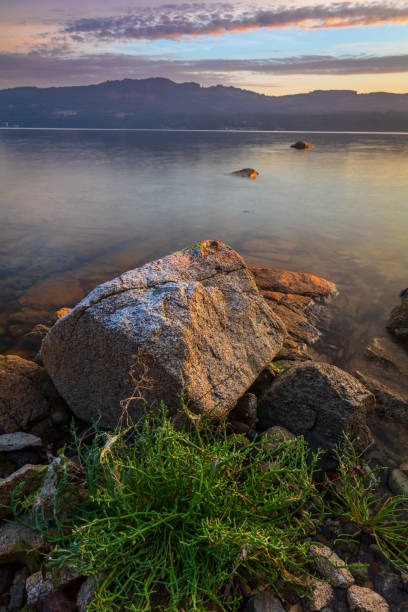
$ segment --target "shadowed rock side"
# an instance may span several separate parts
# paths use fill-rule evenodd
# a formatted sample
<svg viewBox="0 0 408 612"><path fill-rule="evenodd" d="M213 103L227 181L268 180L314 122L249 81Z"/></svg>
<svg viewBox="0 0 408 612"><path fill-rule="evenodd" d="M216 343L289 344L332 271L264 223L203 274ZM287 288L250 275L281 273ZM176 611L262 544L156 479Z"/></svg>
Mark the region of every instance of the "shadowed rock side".
<svg viewBox="0 0 408 612"><path fill-rule="evenodd" d="M375 395L377 402L377 411L379 415L408 426L408 355L402 346L390 337L383 336L373 338L362 355L356 355L352 363L357 376L370 391Z"/></svg>
<svg viewBox="0 0 408 612"><path fill-rule="evenodd" d="M343 431L349 432L353 438L360 438L362 449L370 443L371 439L366 423L367 412L374 405L374 396L354 377L333 365L314 362L306 362L295 365L276 378L265 397L258 406L258 416L261 427L269 427L273 425L282 425L295 434L311 434L311 440L319 446L333 447L340 441Z"/></svg>
<svg viewBox="0 0 408 612"><path fill-rule="evenodd" d="M288 333L278 357L279 359L298 360L310 359L308 352L310 346L318 340L324 329L326 319L330 316L324 305L339 294L335 284L326 280L313 275L277 269L250 267L255 281L263 296L276 314L281 318L285 325Z"/></svg>
<svg viewBox="0 0 408 612"><path fill-rule="evenodd" d="M171 409L179 405L179 394L187 383L191 409L198 414L215 410L215 414L224 414L230 411L267 363L280 351L286 331L283 324L267 305L258 290L249 271L241 257L229 247L217 241L205 241L187 249L128 272L98 287L52 327L42 344L41 357L58 390L77 416L87 421L98 420L105 426L115 426L122 413L120 402L132 395L134 386L127 373L139 358L147 369L140 393L152 403L160 397ZM137 419L144 413L144 404L135 400L130 407L130 414ZM138 379L141 372L137 369L134 376Z"/></svg>
<svg viewBox="0 0 408 612"><path fill-rule="evenodd" d="M235 176L244 178L248 178L255 179L257 178L259 174L255 169L251 168L245 168L240 170L232 172L230 176Z"/></svg>
<svg viewBox="0 0 408 612"><path fill-rule="evenodd" d="M311 149L312 147L313 146L309 143L304 141L297 141L297 142L291 145L290 144L291 148L296 148L294 149L300 150Z"/></svg>

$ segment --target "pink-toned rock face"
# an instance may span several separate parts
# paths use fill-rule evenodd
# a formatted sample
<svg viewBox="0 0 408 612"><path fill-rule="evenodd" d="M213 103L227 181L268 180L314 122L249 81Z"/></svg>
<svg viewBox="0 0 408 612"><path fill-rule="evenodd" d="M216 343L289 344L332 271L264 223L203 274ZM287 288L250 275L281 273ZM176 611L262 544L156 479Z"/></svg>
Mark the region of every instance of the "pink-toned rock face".
<svg viewBox="0 0 408 612"><path fill-rule="evenodd" d="M256 378L266 363L273 359L281 347L285 333L284 325L266 304L242 258L228 246L216 241L207 241L125 273L98 287L65 316L56 323L43 342L41 354L44 363L59 392L78 416L86 421L99 420L106 426L116 425L122 411L120 402L133 394L133 384L128 375L136 360L140 358L144 366L135 372L136 378L144 371L145 380L138 391L151 403L161 398L172 410L179 406L179 394L186 385L191 409L198 414L210 411L220 415L228 412ZM130 406L130 414L136 419L145 412L141 401L133 401Z"/></svg>

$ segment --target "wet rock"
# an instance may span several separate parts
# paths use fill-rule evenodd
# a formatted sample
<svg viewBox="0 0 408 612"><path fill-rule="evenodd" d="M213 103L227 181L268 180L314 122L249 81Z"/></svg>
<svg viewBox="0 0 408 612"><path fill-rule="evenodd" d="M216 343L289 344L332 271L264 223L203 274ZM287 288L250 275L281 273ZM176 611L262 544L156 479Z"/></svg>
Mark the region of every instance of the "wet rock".
<svg viewBox="0 0 408 612"><path fill-rule="evenodd" d="M408 475L400 469L395 468L390 471L388 478L388 486L391 491L394 495L401 495L408 496Z"/></svg>
<svg viewBox="0 0 408 612"><path fill-rule="evenodd" d="M232 172L231 175L234 176L246 178L256 179L259 174L255 169L251 168L245 168L240 170Z"/></svg>
<svg viewBox="0 0 408 612"><path fill-rule="evenodd" d="M23 432L16 432L8 434L0 435L0 452L7 452L21 450L27 448L38 448L42 446L42 442L40 438L36 436Z"/></svg>
<svg viewBox="0 0 408 612"><path fill-rule="evenodd" d="M249 599L247 606L249 612L284 612L284 609L280 601L273 595L266 591L264 591L259 594Z"/></svg>
<svg viewBox="0 0 408 612"><path fill-rule="evenodd" d="M408 339L408 291L406 288L401 294L401 304L395 307L391 312L389 320L387 324L387 329L392 333L398 338L403 339Z"/></svg>
<svg viewBox="0 0 408 612"><path fill-rule="evenodd" d="M41 550L46 547L46 543L42 535L38 532L20 524L4 523L0 528L0 564L26 561L27 552L31 551Z"/></svg>
<svg viewBox="0 0 408 612"><path fill-rule="evenodd" d="M328 323L329 314L324 305L330 302L338 293L335 284L313 275L277 269L250 267L255 281L263 296L276 314L281 318L284 323L288 333L277 359L305 360L309 358L309 347L319 339Z"/></svg>
<svg viewBox="0 0 408 612"><path fill-rule="evenodd" d="M93 578L89 577L82 584L78 592L76 602L78 612L86 612L87 607L93 599L96 588L95 582Z"/></svg>
<svg viewBox="0 0 408 612"><path fill-rule="evenodd" d="M193 247L147 264L100 286L53 326L42 344L41 357L59 392L78 417L89 422L97 420L101 426L115 426L124 411L120 402L134 394L134 380L139 383L138 393L154 406L162 397L171 410L179 408L179 395L186 384L191 411L198 414L210 411L216 416L227 414L256 378L262 369L280 351L285 333L284 325L268 306L258 291L251 275L242 258L228 246L215 241L205 241ZM138 419L145 413L144 402L135 400L128 407L131 418ZM109 368L105 366L109 354ZM132 368L133 379L128 375Z"/></svg>
<svg viewBox="0 0 408 612"><path fill-rule="evenodd" d="M305 434L312 431L322 446L332 447L340 441L343 431L349 431L353 436L366 428L365 420L368 409L373 405L374 397L360 382L347 373L332 365L314 362L306 362L294 366L276 378L264 400L258 406L258 417L262 426L282 425L295 434Z"/></svg>
<svg viewBox="0 0 408 612"><path fill-rule="evenodd" d="M328 546L318 545L311 545L309 551L314 558L314 563L319 574L324 578L334 587L347 588L354 583L354 577L346 567L344 561L334 552Z"/></svg>
<svg viewBox="0 0 408 612"><path fill-rule="evenodd" d="M385 374L389 376L389 371L401 374L408 374L408 358L406 352L394 341L392 339L380 336L372 339L365 351L366 356L382 368L386 370Z"/></svg>
<svg viewBox="0 0 408 612"><path fill-rule="evenodd" d="M238 422L243 423L248 426L248 430L254 427L256 422L257 416L257 397L252 393L246 393L240 399L237 404L229 414L228 418L231 423Z"/></svg>
<svg viewBox="0 0 408 612"><path fill-rule="evenodd" d="M0 355L0 431L5 434L27 429L32 422L46 415L49 411L51 398L55 396L55 390L44 368L40 367L35 363L14 355Z"/></svg>
<svg viewBox="0 0 408 612"><path fill-rule="evenodd" d="M41 346L42 340L44 339L50 328L50 327L42 324L38 324L32 329L21 337L19 341L19 344L21 347L31 351L34 355L38 352Z"/></svg>
<svg viewBox="0 0 408 612"><path fill-rule="evenodd" d="M389 612L389 606L382 596L368 588L353 585L348 590L347 595L347 599L351 612Z"/></svg>
<svg viewBox="0 0 408 612"><path fill-rule="evenodd" d="M21 485L19 492L19 497L25 497L29 495L39 488L45 474L44 466L27 464L9 476L0 480L0 519L9 515L12 510L4 506L10 506L12 494L17 486Z"/></svg>
<svg viewBox="0 0 408 612"><path fill-rule="evenodd" d="M334 591L332 587L327 583L316 580L313 580L311 590L310 599L304 599L304 605L305 609L310 612L314 612L321 611L327 606L334 600Z"/></svg>
<svg viewBox="0 0 408 612"><path fill-rule="evenodd" d="M392 420L404 425L408 425L408 395L403 392L400 384L398 389L394 389L390 386L385 385L377 379L357 370L355 373L357 378L364 384L368 390L374 394L376 401L378 414Z"/></svg>
<svg viewBox="0 0 408 612"><path fill-rule="evenodd" d="M297 141L297 142L291 145L290 144L291 148L294 148L299 150L303 150L312 148L312 145L309 143L305 141Z"/></svg>

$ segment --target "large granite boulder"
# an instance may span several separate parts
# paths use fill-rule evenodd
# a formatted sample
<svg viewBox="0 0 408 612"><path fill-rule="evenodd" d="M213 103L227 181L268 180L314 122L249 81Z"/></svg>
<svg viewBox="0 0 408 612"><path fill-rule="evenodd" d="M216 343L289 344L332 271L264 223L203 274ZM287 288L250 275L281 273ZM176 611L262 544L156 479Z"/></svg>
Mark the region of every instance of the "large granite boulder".
<svg viewBox="0 0 408 612"><path fill-rule="evenodd" d="M279 269L252 267L250 269L257 285L267 302L284 323L288 332L281 350L277 359L300 360L310 359L310 348L321 336L328 324L330 315L325 305L338 295L336 284L311 274L302 273Z"/></svg>
<svg viewBox="0 0 408 612"><path fill-rule="evenodd" d="M50 410L50 403L56 396L55 389L44 368L31 361L26 360L16 355L0 355L0 433L11 433L22 430L26 430L33 422L47 415Z"/></svg>
<svg viewBox="0 0 408 612"><path fill-rule="evenodd" d="M230 411L267 363L280 351L285 334L285 328L278 316L274 314L260 294L251 274L240 256L228 246L216 241L207 241L125 273L98 287L52 327L42 344L41 357L58 390L77 416L87 421L97 420L104 426L115 426L122 413L121 401L133 395L136 383L137 394L152 403L161 398L171 409L179 405L179 394L186 385L191 410L198 414L213 411L214 415L223 415ZM130 403L128 409L132 418L140 418L146 409L142 400L136 399ZM133 378L128 375L134 364Z"/></svg>
<svg viewBox="0 0 408 612"><path fill-rule="evenodd" d="M343 431L349 432L352 437L361 436L363 445L368 435L366 424L366 413L374 402L374 396L355 378L335 366L325 363L305 362L292 367L276 378L266 396L258 405L258 416L262 427L268 427L280 424L296 434L312 434L312 438L321 445L330 448L339 443Z"/></svg>

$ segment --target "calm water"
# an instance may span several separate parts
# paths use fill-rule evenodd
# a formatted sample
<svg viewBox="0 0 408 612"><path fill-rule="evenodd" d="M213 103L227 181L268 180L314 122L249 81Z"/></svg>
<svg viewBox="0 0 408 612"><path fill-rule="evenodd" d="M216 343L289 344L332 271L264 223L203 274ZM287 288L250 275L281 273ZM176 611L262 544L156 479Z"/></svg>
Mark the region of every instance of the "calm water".
<svg viewBox="0 0 408 612"><path fill-rule="evenodd" d="M278 133L1 130L0 135L0 171L1 193L0 228L0 351L14 351L18 337L33 326L33 321L58 308L73 304L97 284L129 268L207 238L216 238L234 246L250 264L273 266L314 273L336 282L342 294L337 303L345 338L336 359L344 365L357 348L382 330L390 310L398 301L399 291L408 285L408 134L298 134ZM231 177L227 173L248 166L256 168L261 174L255 181ZM311 151L296 151L288 146L300 137L314 143Z"/></svg>

